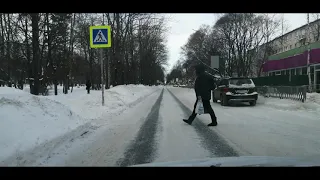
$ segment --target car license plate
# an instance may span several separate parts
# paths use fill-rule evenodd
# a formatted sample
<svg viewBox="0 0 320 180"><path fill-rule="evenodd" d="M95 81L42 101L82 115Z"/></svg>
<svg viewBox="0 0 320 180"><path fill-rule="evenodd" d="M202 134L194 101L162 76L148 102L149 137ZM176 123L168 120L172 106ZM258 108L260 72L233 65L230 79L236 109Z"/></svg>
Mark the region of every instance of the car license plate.
<svg viewBox="0 0 320 180"><path fill-rule="evenodd" d="M244 94L248 92L248 90L237 90L236 93Z"/></svg>

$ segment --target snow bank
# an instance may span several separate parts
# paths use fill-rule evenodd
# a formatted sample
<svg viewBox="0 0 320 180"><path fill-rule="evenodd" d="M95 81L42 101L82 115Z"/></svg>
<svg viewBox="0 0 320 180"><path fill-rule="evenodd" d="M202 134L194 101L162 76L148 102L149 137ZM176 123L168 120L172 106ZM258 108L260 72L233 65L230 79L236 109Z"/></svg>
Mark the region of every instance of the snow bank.
<svg viewBox="0 0 320 180"><path fill-rule="evenodd" d="M320 94L318 93L307 93L307 102L312 102L320 105Z"/></svg>
<svg viewBox="0 0 320 180"><path fill-rule="evenodd" d="M32 147L56 137L77 127L85 122L83 118L76 115L67 107L57 101L53 101L42 96L33 96L28 93L12 88L2 87L4 88L0 88L0 159L1 159Z"/></svg>
<svg viewBox="0 0 320 180"><path fill-rule="evenodd" d="M142 100L146 96L157 90L162 87L153 86L133 85L120 85L107 90L106 89L104 94L105 98L105 106L102 106L102 91L91 90L89 95L86 92L85 87L75 88L74 89L73 93L66 94L62 94L58 96L50 96L47 98L58 101L67 106L71 108L71 110L83 117L88 119L92 119L103 118L103 116L107 114L119 112L119 109L124 109L129 108Z"/></svg>
<svg viewBox="0 0 320 180"><path fill-rule="evenodd" d="M0 87L0 161L6 158L27 150L67 133L87 123L94 124L94 120L100 119L100 122L107 122L108 118L104 118L107 114L110 118L110 113L118 113L141 101L145 97L160 89L162 87L137 85L124 85L115 87L105 91L105 106L101 106L101 91L93 91L89 94L86 93L85 87L74 87L73 93L48 96L34 96L29 93L29 87L23 90L7 87Z"/></svg>
<svg viewBox="0 0 320 180"><path fill-rule="evenodd" d="M262 96L259 96L257 103L257 104L261 104L266 105L273 108L285 110L290 110L294 111L299 110L315 112L319 112L320 114L320 94L316 93L307 93L307 98L305 103L288 99L270 98L266 98Z"/></svg>

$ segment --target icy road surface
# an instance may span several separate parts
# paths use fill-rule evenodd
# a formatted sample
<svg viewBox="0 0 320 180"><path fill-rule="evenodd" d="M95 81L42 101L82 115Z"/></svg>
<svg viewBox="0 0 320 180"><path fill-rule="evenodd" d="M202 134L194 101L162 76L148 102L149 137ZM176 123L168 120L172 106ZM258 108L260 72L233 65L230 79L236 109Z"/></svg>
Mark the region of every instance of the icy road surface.
<svg viewBox="0 0 320 180"><path fill-rule="evenodd" d="M183 122L182 118L187 118L191 113L195 99L194 89L167 87L157 89L138 103L134 104L116 116L111 115L104 118L108 125L98 127L94 126L90 129L86 126L78 128L63 136L41 146L30 152L20 154L20 160L5 161L4 165L8 164L22 166L26 165L63 166L126 166L154 162L180 161L213 157L222 157L248 155L257 156L311 156L320 154L320 116L320 112L315 108L309 111L303 108L299 108L297 103L294 108L287 108L291 105L285 104L286 100L271 99L266 102L260 99L255 107L244 105L223 107L218 103L211 103L218 119L218 127L206 127L210 122L210 115L199 115L191 126ZM279 101L277 105L271 105Z"/></svg>
<svg viewBox="0 0 320 180"><path fill-rule="evenodd" d="M257 105L253 107L246 105L227 107L222 106L218 103L211 103L218 119L219 125L212 129L231 144L241 155L268 156L305 156L320 155L320 111L308 111L302 108L295 108L291 110L286 107L282 107L277 105L273 106L258 99ZM174 88L169 88L171 92L173 92L186 106L191 107L193 106L195 99L194 90L190 89ZM208 115L202 115L197 117L203 122L209 123L210 119ZM278 101L280 104L289 100L272 99L272 101ZM309 102L301 103L303 106Z"/></svg>

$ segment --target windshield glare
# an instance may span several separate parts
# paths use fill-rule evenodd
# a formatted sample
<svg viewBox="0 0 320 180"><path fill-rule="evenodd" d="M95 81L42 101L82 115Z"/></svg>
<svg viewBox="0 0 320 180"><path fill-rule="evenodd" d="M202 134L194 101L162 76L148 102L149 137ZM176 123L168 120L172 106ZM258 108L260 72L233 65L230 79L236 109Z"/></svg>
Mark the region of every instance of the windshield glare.
<svg viewBox="0 0 320 180"><path fill-rule="evenodd" d="M231 79L229 83L232 85L239 85L248 84L252 84L252 81L249 79Z"/></svg>

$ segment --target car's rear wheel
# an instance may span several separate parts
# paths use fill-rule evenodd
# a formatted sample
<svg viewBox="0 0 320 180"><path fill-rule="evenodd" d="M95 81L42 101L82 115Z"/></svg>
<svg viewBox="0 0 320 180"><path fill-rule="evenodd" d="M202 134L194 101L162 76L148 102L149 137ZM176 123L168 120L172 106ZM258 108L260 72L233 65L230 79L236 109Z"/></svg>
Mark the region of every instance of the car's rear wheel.
<svg viewBox="0 0 320 180"><path fill-rule="evenodd" d="M217 102L217 98L216 100L213 92L212 95L212 100L215 104Z"/></svg>
<svg viewBox="0 0 320 180"><path fill-rule="evenodd" d="M227 106L228 105L228 101L226 96L221 95L220 98L220 102L222 106Z"/></svg>
<svg viewBox="0 0 320 180"><path fill-rule="evenodd" d="M249 102L251 106L255 106L256 104L256 100L252 101Z"/></svg>

